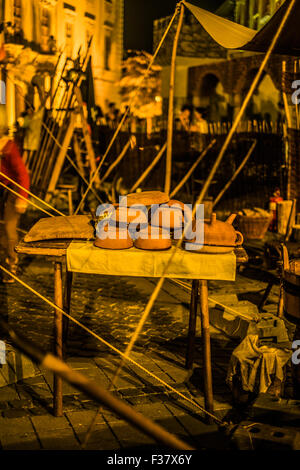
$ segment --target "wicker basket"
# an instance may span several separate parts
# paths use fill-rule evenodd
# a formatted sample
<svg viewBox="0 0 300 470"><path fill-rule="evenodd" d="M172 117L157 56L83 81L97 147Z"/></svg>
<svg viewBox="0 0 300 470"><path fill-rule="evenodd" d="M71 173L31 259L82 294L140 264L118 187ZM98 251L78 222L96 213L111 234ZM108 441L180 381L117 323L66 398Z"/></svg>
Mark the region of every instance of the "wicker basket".
<svg viewBox="0 0 300 470"><path fill-rule="evenodd" d="M239 224L239 228L243 235L245 239L263 239L267 231L271 221L272 217L263 217L243 216L239 216L238 222Z"/></svg>

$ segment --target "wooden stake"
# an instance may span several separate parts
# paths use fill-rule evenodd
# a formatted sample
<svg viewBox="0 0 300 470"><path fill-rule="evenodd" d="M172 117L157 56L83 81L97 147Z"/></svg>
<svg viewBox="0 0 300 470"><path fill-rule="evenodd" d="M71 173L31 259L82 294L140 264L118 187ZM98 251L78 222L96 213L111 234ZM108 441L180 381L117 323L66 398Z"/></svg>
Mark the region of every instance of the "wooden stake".
<svg viewBox="0 0 300 470"><path fill-rule="evenodd" d="M60 175L61 171L65 158L73 134L75 123L75 114L71 114L71 120L69 126L65 135L64 141L57 158L47 190L47 193L45 199L47 203L55 188Z"/></svg>
<svg viewBox="0 0 300 470"><path fill-rule="evenodd" d="M218 195L215 200L213 204L213 208L217 204L233 182L237 177L244 167L251 156L257 144L257 140L255 140L252 145L247 154L234 174L225 186Z"/></svg>
<svg viewBox="0 0 300 470"><path fill-rule="evenodd" d="M165 186L165 192L169 195L171 187L172 163L172 145L173 139L174 117L174 91L175 83L176 61L177 51L179 39L184 17L184 5L180 3L180 14L176 33L173 45L170 74L169 97L168 123L167 138L167 150L166 163Z"/></svg>
<svg viewBox="0 0 300 470"><path fill-rule="evenodd" d="M214 409L213 396L212 375L211 358L211 351L209 326L209 319L208 296L208 284L206 280L200 280L200 311L201 319L202 341L203 352L204 368L204 378L205 408L209 413L213 413ZM208 424L213 424L211 416L207 416L207 420Z"/></svg>
<svg viewBox="0 0 300 470"><path fill-rule="evenodd" d="M190 308L189 323L188 338L188 342L185 367L188 369L192 369L193 364L194 360L195 344L196 331L197 315L197 311L199 300L199 280L193 280L192 283L191 295Z"/></svg>
<svg viewBox="0 0 300 470"><path fill-rule="evenodd" d="M91 170L91 174L97 174L94 180L96 184L100 184L99 175L96 171L97 168L96 163L95 153L93 147L91 137L89 132L88 125L83 109L83 104L82 95L80 90L78 86L76 86L74 90L75 91L75 95L79 105L80 113L82 121L82 125L83 133L87 149L89 162Z"/></svg>
<svg viewBox="0 0 300 470"><path fill-rule="evenodd" d="M286 115L287 125L288 123L288 128L292 128L292 120L288 103L287 95L286 92L283 92L283 96L284 106ZM286 61L283 61L282 64L282 71L283 77L286 72Z"/></svg>
<svg viewBox="0 0 300 470"><path fill-rule="evenodd" d="M207 154L211 148L215 145L217 139L213 139L210 143L202 152L194 163L190 169L184 177L172 192L170 195L171 200L178 192L190 177L195 170L196 168Z"/></svg>
<svg viewBox="0 0 300 470"><path fill-rule="evenodd" d="M139 186L146 178L148 175L160 160L164 153L166 149L167 145L167 143L165 143L155 158L143 173L133 186L130 188L129 193L131 193L135 191Z"/></svg>
<svg viewBox="0 0 300 470"><path fill-rule="evenodd" d="M118 157L116 159L111 165L105 174L101 180L100 178L99 184L103 183L108 177L116 166L119 164L126 154L129 148L131 143L131 139L129 139L129 140Z"/></svg>
<svg viewBox="0 0 300 470"><path fill-rule="evenodd" d="M63 358L63 322L61 309L63 308L63 302L62 279L62 264L58 262L55 262L54 267L54 294L55 298L54 302L60 308L55 310L55 319L54 323L55 337L55 353L58 358L61 359ZM63 400L62 383L62 379L55 374L54 377L54 416L59 417L63 415Z"/></svg>

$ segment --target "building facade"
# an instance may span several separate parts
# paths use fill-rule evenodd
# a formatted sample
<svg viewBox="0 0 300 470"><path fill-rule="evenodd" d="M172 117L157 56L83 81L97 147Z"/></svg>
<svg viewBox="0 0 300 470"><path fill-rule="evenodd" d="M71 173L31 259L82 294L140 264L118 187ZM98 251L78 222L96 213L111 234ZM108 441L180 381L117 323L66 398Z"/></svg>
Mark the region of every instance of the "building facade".
<svg viewBox="0 0 300 470"><path fill-rule="evenodd" d="M284 2L284 0L237 0L236 2L232 2L234 9L234 21L249 28L258 30L262 28L276 11Z"/></svg>
<svg viewBox="0 0 300 470"><path fill-rule="evenodd" d="M263 54L258 54L249 52L229 51L218 45L209 35L190 12L186 9L178 50L177 62L175 100L177 114L182 104L187 103L206 108L207 112L207 119L212 122L225 121L231 121L239 107L263 58ZM280 118L282 108L281 95L281 61L289 58L279 58L274 56L267 65L266 72L255 93L245 115L245 119L258 118L274 121ZM226 0L215 13L220 16L257 30L263 27L270 18L282 4L284 0ZM168 86L171 55L176 26L174 25L167 37L166 42L159 56L160 62L163 66L163 96L166 103L168 99ZM154 48L158 43L171 18L167 18L154 21Z"/></svg>
<svg viewBox="0 0 300 470"><path fill-rule="evenodd" d="M66 2L62 0L0 0L0 21L2 28L0 44L4 44L5 58L1 63L1 73L6 85L6 102L8 123L11 127L20 113L25 107L26 96L32 84L32 80L43 81L46 91L50 86L60 53L66 58L76 59L79 50L82 57L86 53L89 41L93 37L91 48L93 74L94 78L96 103L103 107L107 101L119 102L118 90L116 83L120 80L121 66L123 55L123 36L124 0L70 0ZM38 97L33 98L38 101Z"/></svg>

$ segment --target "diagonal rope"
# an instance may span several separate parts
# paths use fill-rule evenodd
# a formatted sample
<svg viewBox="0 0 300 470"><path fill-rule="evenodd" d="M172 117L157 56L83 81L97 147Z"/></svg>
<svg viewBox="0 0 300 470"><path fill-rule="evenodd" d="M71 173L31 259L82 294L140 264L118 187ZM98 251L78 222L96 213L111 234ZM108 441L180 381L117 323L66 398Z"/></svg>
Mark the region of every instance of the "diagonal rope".
<svg viewBox="0 0 300 470"><path fill-rule="evenodd" d="M64 214L45 201L41 199L37 196L9 177L0 171L0 175L20 189L21 189L29 195L36 199L38 201L54 211L58 214L62 216L65 216L65 214ZM39 208L41 207L35 206Z"/></svg>
<svg viewBox="0 0 300 470"><path fill-rule="evenodd" d="M202 189L203 196L205 196L212 180L220 164L231 141L234 134L237 129L243 115L254 92L257 86L266 66L287 21L296 2L296 0L292 0L287 10L271 43L264 58L254 79L249 90L239 111L227 136L222 147L218 156L214 164L210 177L206 181Z"/></svg>
<svg viewBox="0 0 300 470"><path fill-rule="evenodd" d="M8 270L0 264L0 268L3 272L11 277L28 290L32 293L38 297L50 306L61 313L78 326L94 337L103 344L116 353L121 356L125 358L125 354L117 348L97 334L84 325L51 301L37 291ZM170 391L184 399L204 413L208 414L211 417L217 422L221 423L221 420L217 417L208 412L196 402L178 391L166 382L158 377L150 371L134 360L128 357L127 360L144 372L159 382L164 386L170 390Z"/></svg>
<svg viewBox="0 0 300 470"><path fill-rule="evenodd" d="M240 317L242 319L249 321L253 321L253 320L257 321L259 320L259 316L257 315L253 318L246 315L241 314L240 312L210 297L208 297L209 302L220 306L226 310L226 311L230 312L235 315ZM190 292L192 288L191 287L190 285L180 280L174 279L170 279L170 281L184 288Z"/></svg>
<svg viewBox="0 0 300 470"><path fill-rule="evenodd" d="M89 192L94 182L98 175L100 170L118 135L125 121L128 116L130 109L134 102L137 97L137 95L141 88L143 82L147 77L157 56L160 49L179 11L176 9L162 37L160 42L155 51L152 57L145 73L141 78L140 82L127 108L108 146L106 151L103 156L92 178L91 179L87 189L82 198L74 214L76 215L79 211Z"/></svg>
<svg viewBox="0 0 300 470"><path fill-rule="evenodd" d="M193 209L192 216L194 217L198 205L201 204L206 194L208 188L217 170L222 159L233 134L237 127L239 122L261 76L271 54L277 42L287 20L291 12L296 0L292 0L290 5L280 25L276 34L273 39L271 44L249 91L234 123L210 173L208 178L202 189ZM185 234L190 228L192 224L192 221L190 221L184 231L184 233L176 245L175 249L169 258L164 269L163 273L150 298L138 325L125 352L125 356L121 362L117 374L118 375L122 369L125 361L129 356L142 329L149 315L163 285L169 267L177 251L182 245Z"/></svg>
<svg viewBox="0 0 300 470"><path fill-rule="evenodd" d="M66 151L65 156L69 162L73 167L84 182L88 187L88 181L77 166L73 161L71 157L70 157ZM54 135L53 133L47 125L42 120L42 126L53 140L57 146L58 148L62 149L63 147L61 144ZM16 90L19 95L23 98L25 103L31 106L30 102L26 99L25 95L20 91L18 87L16 87ZM100 198L94 189L95 188L91 188L92 191L95 196L100 203L102 202ZM7 78L15 85L18 83L12 79L9 74L7 74ZM44 200L43 203L47 205L47 204ZM65 213L61 215L65 216ZM38 197L33 195L32 195L34 197Z"/></svg>
<svg viewBox="0 0 300 470"><path fill-rule="evenodd" d="M0 185L10 192L15 195L19 198L23 200L27 203L40 210L46 214L51 217L55 217L53 215L42 208L36 204L15 191L11 188L4 184L5 183L0 182Z"/></svg>

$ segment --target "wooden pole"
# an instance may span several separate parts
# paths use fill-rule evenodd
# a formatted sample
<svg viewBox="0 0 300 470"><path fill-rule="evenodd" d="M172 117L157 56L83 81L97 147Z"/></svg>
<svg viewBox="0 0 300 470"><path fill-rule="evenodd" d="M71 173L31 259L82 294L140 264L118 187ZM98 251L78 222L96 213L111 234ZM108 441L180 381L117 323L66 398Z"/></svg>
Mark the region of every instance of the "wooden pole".
<svg viewBox="0 0 300 470"><path fill-rule="evenodd" d="M69 145L71 141L74 129L75 123L75 115L76 114L72 113L70 122L61 148L55 163L55 166L52 172L51 178L47 189L47 193L45 199L47 203L52 193L55 189L57 182L59 178Z"/></svg>
<svg viewBox="0 0 300 470"><path fill-rule="evenodd" d="M135 191L139 186L146 178L148 175L160 160L164 153L166 149L167 145L167 143L165 143L155 158L151 163L146 169L140 177L132 187L130 188L129 193L131 193Z"/></svg>
<svg viewBox="0 0 300 470"><path fill-rule="evenodd" d="M191 295L190 308L189 323L188 338L188 342L185 367L188 369L192 369L193 364L194 360L195 342L196 333L197 311L199 300L199 280L193 280L192 283Z"/></svg>
<svg viewBox="0 0 300 470"><path fill-rule="evenodd" d="M105 174L101 180L100 178L99 184L103 183L106 180L113 170L120 162L125 156L129 148L131 143L131 139L129 139L129 140L125 146L124 147L120 154L110 166Z"/></svg>
<svg viewBox="0 0 300 470"><path fill-rule="evenodd" d="M284 90L283 94L284 108L285 108L286 118L288 126L288 128L292 128L292 120L289 107L288 105L288 101L286 92ZM283 61L282 64L282 74L284 75L286 72L286 61Z"/></svg>
<svg viewBox="0 0 300 470"><path fill-rule="evenodd" d="M296 0L292 0L271 43L265 56L262 62L250 88L238 113L231 128L218 156L214 165L204 185L200 194L199 200L199 204L202 202L207 192L213 178L217 170L218 169L227 149L238 126L253 94L265 69L265 68L274 49L285 25L290 14L295 5Z"/></svg>
<svg viewBox="0 0 300 470"><path fill-rule="evenodd" d="M190 169L184 177L172 192L170 195L170 198L173 198L178 192L190 177L196 168L207 154L211 148L215 145L217 139L213 139L210 143L202 152L194 163Z"/></svg>
<svg viewBox="0 0 300 470"><path fill-rule="evenodd" d="M40 366L55 374L97 402L115 413L122 419L167 448L182 450L187 451L195 450L192 446L183 441L140 413L123 401L118 398L95 382L91 380L80 372L74 370L59 358L56 357L51 354L46 354L31 343L17 335L6 322L1 321L1 327L10 338L15 346L29 357Z"/></svg>
<svg viewBox="0 0 300 470"><path fill-rule="evenodd" d="M82 123L82 128L88 154L88 158L90 166L91 171L91 175L96 173L97 168L95 154L94 149L92 144L92 140L89 132L88 125L83 109L83 101L81 91L79 86L75 86L74 90L77 101L79 105L80 112ZM100 184L99 175L97 172L94 180L96 184Z"/></svg>
<svg viewBox="0 0 300 470"><path fill-rule="evenodd" d="M252 154L257 144L257 140L255 140L249 150L247 154L234 174L225 186L218 195L215 200L213 204L213 208L217 204L233 182L237 177L244 167Z"/></svg>
<svg viewBox="0 0 300 470"><path fill-rule="evenodd" d="M55 337L55 353L58 358L62 360L63 354L63 325L62 314L61 310L63 307L63 299L62 276L62 264L58 262L55 262L54 267L54 302L60 308L55 310L54 325ZM63 400L62 383L62 379L55 374L54 377L54 416L59 417L63 415Z"/></svg>
<svg viewBox="0 0 300 470"><path fill-rule="evenodd" d="M169 97L168 119L167 138L167 148L166 163L165 186L165 192L169 195L171 187L172 165L172 143L173 139L174 117L174 88L175 84L176 62L177 51L179 39L184 17L184 6L181 2L177 8L181 9L176 33L173 45L170 74Z"/></svg>
<svg viewBox="0 0 300 470"><path fill-rule="evenodd" d="M200 280L200 311L201 319L202 341L203 352L204 368L204 384L205 404L205 408L209 413L213 413L214 409L213 396L212 375L211 356L210 334L209 329L209 319L208 296L208 284L206 280ZM207 415L207 423L212 424L213 422L211 417Z"/></svg>

